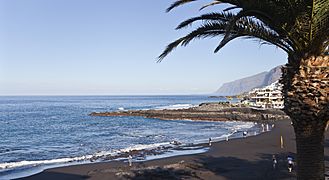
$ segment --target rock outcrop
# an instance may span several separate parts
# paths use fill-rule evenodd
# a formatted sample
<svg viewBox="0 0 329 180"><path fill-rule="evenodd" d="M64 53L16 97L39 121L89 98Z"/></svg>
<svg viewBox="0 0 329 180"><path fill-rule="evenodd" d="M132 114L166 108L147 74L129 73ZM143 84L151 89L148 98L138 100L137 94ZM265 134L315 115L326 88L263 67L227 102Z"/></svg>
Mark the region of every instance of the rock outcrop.
<svg viewBox="0 0 329 180"><path fill-rule="evenodd" d="M140 116L148 118L154 118L166 120L196 120L219 121L258 121L256 122L271 120L288 119L289 117L285 115L283 111L276 109L269 109L263 110L255 109L248 107L235 107L231 105L223 103L204 103L196 107L185 109L171 110L167 109L161 110L136 110L128 111L106 112L96 112L89 114L92 116Z"/></svg>

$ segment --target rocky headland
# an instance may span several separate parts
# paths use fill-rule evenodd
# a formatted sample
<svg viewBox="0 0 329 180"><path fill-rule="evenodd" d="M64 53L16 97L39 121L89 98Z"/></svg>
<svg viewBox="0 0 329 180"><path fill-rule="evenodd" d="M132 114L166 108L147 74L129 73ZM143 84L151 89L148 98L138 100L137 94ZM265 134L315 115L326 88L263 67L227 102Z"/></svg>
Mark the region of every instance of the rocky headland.
<svg viewBox="0 0 329 180"><path fill-rule="evenodd" d="M254 121L252 122L268 121L284 119L289 119L289 117L282 111L278 109L260 109L238 105L226 103L203 103L198 106L185 109L178 109L146 110L129 110L125 111L105 112L94 112L89 115L94 116L140 116L148 118L155 118L165 120L195 120L218 121Z"/></svg>
<svg viewBox="0 0 329 180"><path fill-rule="evenodd" d="M258 88L267 86L279 80L282 75L282 71L281 70L282 66L278 66L274 68L267 72L263 72L258 74L240 79L230 82L225 83L213 94L215 95L234 96L232 95L242 94L250 91L255 88Z"/></svg>

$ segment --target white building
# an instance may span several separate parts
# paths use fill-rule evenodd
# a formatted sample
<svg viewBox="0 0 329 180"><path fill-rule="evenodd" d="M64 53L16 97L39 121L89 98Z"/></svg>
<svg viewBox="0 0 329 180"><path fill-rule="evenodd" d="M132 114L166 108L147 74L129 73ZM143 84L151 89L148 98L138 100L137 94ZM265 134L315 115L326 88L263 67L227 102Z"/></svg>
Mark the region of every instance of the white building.
<svg viewBox="0 0 329 180"><path fill-rule="evenodd" d="M248 93L251 101L250 100L250 105L261 108L276 108L281 109L284 107L284 103L282 93L282 85L277 81L270 85L263 88L257 88Z"/></svg>

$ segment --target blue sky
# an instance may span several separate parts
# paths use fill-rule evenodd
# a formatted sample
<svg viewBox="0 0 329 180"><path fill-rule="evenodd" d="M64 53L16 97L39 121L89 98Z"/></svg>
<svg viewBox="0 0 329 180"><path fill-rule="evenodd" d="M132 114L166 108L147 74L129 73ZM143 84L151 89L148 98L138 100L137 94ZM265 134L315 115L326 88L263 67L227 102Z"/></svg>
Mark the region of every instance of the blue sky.
<svg viewBox="0 0 329 180"><path fill-rule="evenodd" d="M185 48L178 48L161 63L156 63L156 58L168 43L185 34L191 29L179 31L174 30L177 24L185 19L199 14L198 8L201 4L196 3L181 7L170 13L165 13L165 9L174 1L168 0L115 1L105 0L0 0L0 95L101 95L144 94L201 94L214 92L224 83L268 70L286 62L286 55L279 49L273 46L260 46L257 41L247 40L235 40L215 55L213 51L220 38L207 40L195 41Z"/></svg>

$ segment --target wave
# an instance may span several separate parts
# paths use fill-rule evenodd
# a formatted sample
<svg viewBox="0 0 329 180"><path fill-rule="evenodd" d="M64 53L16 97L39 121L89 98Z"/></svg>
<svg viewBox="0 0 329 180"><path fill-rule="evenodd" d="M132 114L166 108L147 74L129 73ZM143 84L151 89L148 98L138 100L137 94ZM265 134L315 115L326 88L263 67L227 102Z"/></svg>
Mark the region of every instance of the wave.
<svg viewBox="0 0 329 180"><path fill-rule="evenodd" d="M0 163L0 172L1 172L14 169L28 167L33 167L47 165L61 164L75 162L91 162L111 157L111 159L116 159L116 157L121 157L126 154L132 151L139 151L156 149L160 147L165 148L167 148L172 147L172 143L171 145L169 141L165 143L160 143L145 145L141 145L143 144L136 145L126 148L117 150L105 151L101 151L97 152L92 155L85 155L77 157L71 157L54 159L46 160L23 161L15 162L10 162Z"/></svg>
<svg viewBox="0 0 329 180"><path fill-rule="evenodd" d="M165 110L163 109L172 110L183 109L187 109L189 108L198 106L199 105L187 104L173 104L175 105L162 106L156 107L153 109L160 110Z"/></svg>
<svg viewBox="0 0 329 180"><path fill-rule="evenodd" d="M255 126L256 125L252 122L246 122L242 124L234 125L235 126L231 129L237 131L243 129L249 129Z"/></svg>
<svg viewBox="0 0 329 180"><path fill-rule="evenodd" d="M167 142L163 143L158 143L146 145L136 145L123 149L120 150L120 152L128 152L133 151L146 150L153 149L158 147L171 146L170 142Z"/></svg>
<svg viewBox="0 0 329 180"><path fill-rule="evenodd" d="M30 167L42 165L59 164L72 162L87 161L93 161L98 159L105 158L111 156L112 158L119 155L133 151L151 150L154 149L161 147L165 148L169 148L173 146L173 144L169 142L162 142L164 143L146 144L139 144L129 147L117 150L105 151L100 151L95 153L91 155L85 155L77 157L70 157L54 159L46 160L25 161L0 163L0 170L5 170L23 167ZM222 140L228 136L230 136L237 132L238 132L243 129L247 129L252 128L255 124L250 122L250 123L246 122L248 123L234 125L231 127L228 133L217 137L213 137L214 140ZM173 107L183 107L192 106L189 104L181 104L177 105L173 105ZM200 140L196 140L192 142L196 143L207 142L208 139L202 139Z"/></svg>
<svg viewBox="0 0 329 180"><path fill-rule="evenodd" d="M99 162L111 160L126 160L129 153L133 153L136 158L135 161L154 159L173 156L179 155L183 153L182 150L187 151L183 154L191 154L195 149L195 153L205 152L205 150L200 150L199 146L196 148L190 148L185 144L176 144L169 142L163 142L165 143L145 144L140 144L125 148L116 150L104 151L100 151L95 153L91 155L87 155L75 157L60 158L56 159L27 161L11 162L0 163L0 175L8 175L8 172L13 171L23 171L29 168L37 168L37 172L32 170L30 174L28 173L21 175L18 173L17 177L13 174L7 177L13 178L29 176L30 175L41 172L40 169L43 170L49 168L59 167L67 165L77 164L81 163L82 164L86 163ZM179 150L174 149L178 147L184 147ZM190 150L192 152L186 152ZM142 158L141 156L146 156ZM169 154L166 152L170 152Z"/></svg>
<svg viewBox="0 0 329 180"><path fill-rule="evenodd" d="M118 110L120 111L124 111L126 109L123 107L119 107Z"/></svg>
<svg viewBox="0 0 329 180"><path fill-rule="evenodd" d="M70 162L81 161L86 160L92 158L92 155L86 155L88 156L84 156L69 158L63 158L47 160L26 161L15 162L1 163L0 164L0 169L10 169L22 167L29 166L45 165L54 164L66 163Z"/></svg>
<svg viewBox="0 0 329 180"><path fill-rule="evenodd" d="M17 170L21 171L30 168L41 168L45 169L68 165L76 163L86 163L106 161L113 160L126 160L129 152L131 152L138 156L138 154L143 156L142 160L148 160L166 157L169 156L174 156L184 154L193 154L198 153L205 152L205 149L201 149L197 148L195 150L195 145L202 143L207 143L209 139L194 140L193 143L185 144L187 142L179 142L178 144L169 142L158 143L152 144L139 144L129 147L121 149L114 149L107 151L100 151L89 155L85 155L76 157L72 157L60 158L56 159L27 161L11 162L0 163L0 175L3 174L3 175L13 170ZM234 122L230 122L232 123L228 130L228 132L217 137L212 137L213 141L218 141L225 140L226 137L229 137L242 130L251 128L255 126L255 123L234 124ZM188 152L188 150L192 152Z"/></svg>

